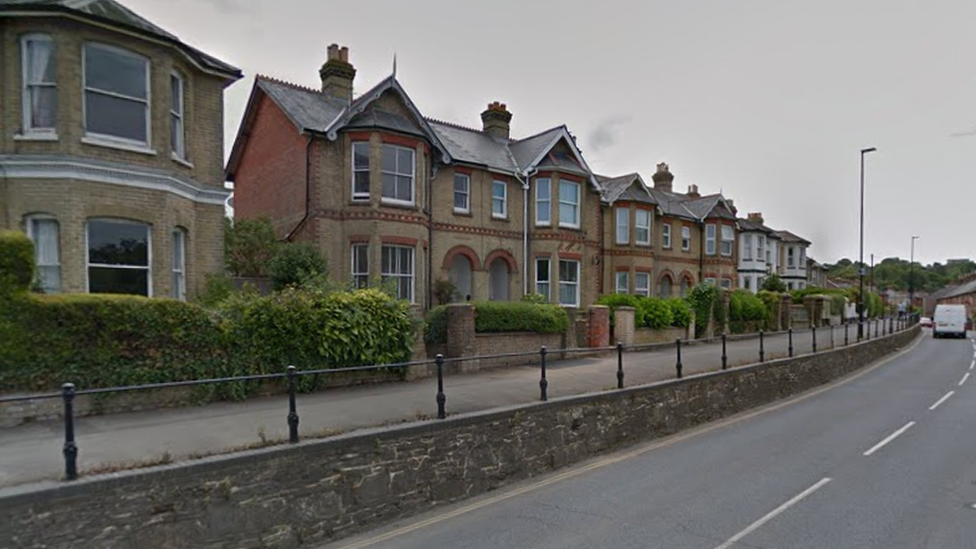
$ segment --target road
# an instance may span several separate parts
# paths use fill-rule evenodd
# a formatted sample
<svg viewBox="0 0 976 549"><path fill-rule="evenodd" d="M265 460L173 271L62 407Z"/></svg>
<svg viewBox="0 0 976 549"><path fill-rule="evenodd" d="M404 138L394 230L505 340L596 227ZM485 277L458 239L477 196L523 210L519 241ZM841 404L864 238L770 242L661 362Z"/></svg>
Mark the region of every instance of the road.
<svg viewBox="0 0 976 549"><path fill-rule="evenodd" d="M976 345L972 340L934 340L927 336L908 352L835 385L771 407L536 480L328 546L333 548L416 549L432 547L566 549L573 548L710 549L748 548L785 549L866 548L958 549L976 547Z"/></svg>
<svg viewBox="0 0 976 549"><path fill-rule="evenodd" d="M229 450L268 441L287 440L287 400L285 395L233 403L78 418L76 424L79 451L78 462L80 471L113 469ZM298 396L301 437L308 437L436 416L436 378L425 378L418 381L362 386ZM62 470L63 423L59 420L34 423L0 430L0 487L58 478ZM531 365L449 376L445 381L448 414L458 414L539 400L539 368L536 358ZM612 353L604 356L550 362L547 374L550 398L616 388L617 356ZM653 351L624 353L625 384L629 386L674 378L676 357L673 344ZM721 368L721 344L709 343L682 347L683 369L685 376ZM759 361L759 341L755 338L727 342L727 355L730 368ZM787 356L789 344L787 334L764 337L764 356L766 360ZM807 330L794 333L794 353L798 355L812 352L813 334ZM830 329L817 329L818 350L830 348ZM834 328L833 342L839 347L844 343L844 328ZM849 328L849 341L856 341L856 327Z"/></svg>

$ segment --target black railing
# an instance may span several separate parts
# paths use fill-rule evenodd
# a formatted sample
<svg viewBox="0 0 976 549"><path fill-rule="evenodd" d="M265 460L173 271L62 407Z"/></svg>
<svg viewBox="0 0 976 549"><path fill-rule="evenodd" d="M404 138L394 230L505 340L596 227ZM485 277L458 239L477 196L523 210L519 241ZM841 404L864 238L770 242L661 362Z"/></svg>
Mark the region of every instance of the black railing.
<svg viewBox="0 0 976 549"><path fill-rule="evenodd" d="M772 335L788 335L788 357L794 357L793 336L804 331L791 329L767 335L763 330L748 337L732 336L723 333L716 337L690 341L676 340L672 342L625 345L622 341L613 346L558 349L550 351L543 345L540 350L447 358L439 354L433 359L380 365L302 370L290 364L283 372L279 373L167 382L104 388L78 389L71 383L64 383L60 392L21 396L0 397L0 403L24 402L62 398L64 437L62 450L64 461L64 478L71 481L78 477L77 458L79 450L75 437L74 401L78 396L116 393L279 379L285 379L287 384L288 410L286 418L290 443L299 443L299 425L297 379L302 376L330 374L435 365L437 386L435 399L438 420L447 418L444 370L445 364L512 358L538 358L540 401L548 401L547 357L554 352L564 358L574 355L616 352L616 388L624 389L624 352L675 350L675 378L683 379L682 347L721 341L721 370L728 370L727 342L754 338L758 340L759 363L766 362L766 339ZM916 324L913 320L892 318L875 321L876 337L878 328L888 321L890 328L888 335L907 330ZM810 330L812 352L817 353L816 326ZM844 324L844 347L849 345L848 324ZM833 348L833 331L836 327L831 326L831 343ZM870 323L866 334L870 337Z"/></svg>

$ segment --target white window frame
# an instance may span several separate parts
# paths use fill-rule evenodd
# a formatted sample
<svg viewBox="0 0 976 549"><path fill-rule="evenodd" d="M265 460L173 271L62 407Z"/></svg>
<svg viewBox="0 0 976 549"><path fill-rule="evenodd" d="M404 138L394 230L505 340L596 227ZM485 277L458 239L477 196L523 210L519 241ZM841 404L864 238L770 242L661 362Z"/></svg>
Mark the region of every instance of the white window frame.
<svg viewBox="0 0 976 549"><path fill-rule="evenodd" d="M387 248L394 248L398 250L405 249L410 251L410 273L388 273L382 272L382 258L381 261L381 278L384 284L390 279L394 279L405 278L409 279L409 298L403 298L399 296L399 282L397 279L398 299L404 299L414 304L416 277L416 264L417 256L415 247L411 246L390 244L382 244L381 255ZM399 267L400 255L398 252L394 257L396 258L397 267Z"/></svg>
<svg viewBox="0 0 976 549"><path fill-rule="evenodd" d="M635 219L634 223L635 227L635 241L637 245L644 246L650 246L651 242L651 232L652 216L650 211L642 208L637 208L635 211ZM646 215L646 223L641 223L641 217ZM642 232L644 236L642 238Z"/></svg>
<svg viewBox="0 0 976 549"><path fill-rule="evenodd" d="M538 257L535 261L535 291L544 297L547 302L551 302L551 273L552 265L551 258L547 257ZM546 280L539 280L540 266L543 262L545 265ZM545 287L545 291L540 290L543 284Z"/></svg>
<svg viewBox="0 0 976 549"><path fill-rule="evenodd" d="M139 149L150 149L152 130L152 87L151 83L152 69L150 61L147 57L125 49L105 44L94 42L85 42L82 47L82 118L85 137L93 144L105 143L133 147ZM144 62L146 74L146 96L145 100L107 91L90 88L87 83L87 54L88 48L98 49L129 57ZM130 101L145 103L146 133L144 141L93 132L88 130L88 118L86 97L88 93L100 94Z"/></svg>
<svg viewBox="0 0 976 549"><path fill-rule="evenodd" d="M49 44L55 71L57 70L57 57L53 38L46 34L28 34L21 37L20 42L21 52L22 86L22 132L23 136L57 139L57 124L59 116L59 98L57 94L58 85L56 75L53 83L45 82L37 82L33 83L29 81L30 72L28 69L30 65L28 45L33 42L45 42ZM53 127L34 127L32 117L33 108L32 99L32 89L37 87L49 87L55 89L55 118Z"/></svg>
<svg viewBox="0 0 976 549"><path fill-rule="evenodd" d="M369 286L369 265L370 261L369 252L369 244L365 242L357 242L350 245L350 258L351 264L350 269L352 284L357 288L365 288ZM365 271L359 270L357 264L358 250L365 249L366 251L365 255L366 259ZM362 277L362 284L360 284L360 277Z"/></svg>
<svg viewBox="0 0 976 549"><path fill-rule="evenodd" d="M690 227L683 225L681 230L682 240L682 251L689 251L691 247L691 232Z"/></svg>
<svg viewBox="0 0 976 549"><path fill-rule="evenodd" d="M492 203L491 210L493 219L507 219L508 215L507 204L507 192L508 184L505 180L493 179L491 189ZM495 201L501 199L501 205L502 209L501 213L495 212ZM497 197L495 194L496 185L501 185L502 193L501 197Z"/></svg>
<svg viewBox="0 0 976 549"><path fill-rule="evenodd" d="M536 226L551 226L552 209L551 208L551 194L552 190L550 178L536 178L535 195L535 201L536 205L535 210L535 222ZM540 203L546 203L548 210L548 214L544 220L539 217L539 207ZM546 189L547 198L540 198L540 191L542 188Z"/></svg>
<svg viewBox="0 0 976 549"><path fill-rule="evenodd" d="M743 257L743 261L752 261L752 234L744 234L741 239L742 241Z"/></svg>
<svg viewBox="0 0 976 549"><path fill-rule="evenodd" d="M188 159L186 141L185 106L186 82L182 75L175 71L172 71L170 79L170 87L172 91L174 79L178 84L179 95L178 101L179 111L173 109L174 98L170 97L170 113L171 123L178 122L179 128L177 135L178 139L176 143L171 143L172 149L172 153L178 160L187 161ZM171 130L171 142L172 140L172 128Z"/></svg>
<svg viewBox="0 0 976 549"><path fill-rule="evenodd" d="M187 272L186 263L186 253L187 231L178 227L173 230L172 235L171 248L173 253L172 260L172 281L171 294L173 298L182 301L186 301L186 276ZM176 247L179 242L179 248Z"/></svg>
<svg viewBox="0 0 976 549"><path fill-rule="evenodd" d="M705 227L706 245L705 255L716 255L717 250L716 245L716 224L707 224Z"/></svg>
<svg viewBox="0 0 976 549"><path fill-rule="evenodd" d="M619 207L615 209L615 243L621 245L627 245L630 241L630 207Z"/></svg>
<svg viewBox="0 0 976 549"><path fill-rule="evenodd" d="M370 185L371 149L369 141L354 141L351 145L351 195L353 201L368 201L370 198ZM366 147L366 154L367 164L365 168L357 168L356 163L356 156L357 148ZM367 173L367 187L365 192L357 191L356 185L358 173Z"/></svg>
<svg viewBox="0 0 976 549"><path fill-rule="evenodd" d="M793 246L787 246L787 268L794 269L796 264L795 257L795 252Z"/></svg>
<svg viewBox="0 0 976 549"><path fill-rule="evenodd" d="M662 247L665 249L671 249L672 245L671 225L670 223L666 223L662 225Z"/></svg>
<svg viewBox="0 0 976 549"><path fill-rule="evenodd" d="M381 157L380 166L381 174L387 174L397 177L410 177L410 200L404 200L393 197L383 196L384 188L381 175L381 202L389 204L412 206L416 204L417 185L416 184L416 173L417 165L416 150L411 148L395 145L388 143L381 144ZM390 148L397 151L395 171L391 172L384 170L382 159L383 149ZM409 151L411 158L411 167L409 172L402 171L399 162L399 151Z"/></svg>
<svg viewBox="0 0 976 549"><path fill-rule="evenodd" d="M470 213L471 209L471 178L468 174L458 173L454 173L453 180L454 189L453 194L453 211L456 213ZM465 207L457 207L457 199L460 192L464 197ZM459 178L464 181L464 191L459 191L457 187Z"/></svg>
<svg viewBox="0 0 976 549"><path fill-rule="evenodd" d="M721 255L727 257L732 257L734 250L734 246L735 240L734 231L731 226L723 224L721 230Z"/></svg>
<svg viewBox="0 0 976 549"><path fill-rule="evenodd" d="M765 249L765 235L757 235L757 248L756 261L765 261L766 256Z"/></svg>
<svg viewBox="0 0 976 549"><path fill-rule="evenodd" d="M746 290L752 291L751 282L752 278L749 276L745 276L742 281L743 283L743 288Z"/></svg>
<svg viewBox="0 0 976 549"><path fill-rule="evenodd" d="M629 277L629 271L616 271L615 274L615 293L623 294L627 294L630 292Z"/></svg>
<svg viewBox="0 0 976 549"><path fill-rule="evenodd" d="M84 228L84 236L85 276L86 292L91 293L90 284L90 267L142 270L147 271L147 297L153 297L153 274L152 270L153 260L153 228L151 224L133 220L108 217L93 217L86 220ZM146 267L138 266L99 264L94 264L90 262L90 249L89 242L90 222L94 221L130 224L145 226L147 238L147 263Z"/></svg>
<svg viewBox="0 0 976 549"><path fill-rule="evenodd" d="M635 283L634 294L646 297L650 297L651 287L651 276L649 272L636 271L635 274ZM642 285L642 278L644 282Z"/></svg>
<svg viewBox="0 0 976 549"><path fill-rule="evenodd" d="M704 283L707 284L716 285L716 279L712 277L708 277L704 279Z"/></svg>
<svg viewBox="0 0 976 549"><path fill-rule="evenodd" d="M581 224L581 213L582 189L580 183L569 180L564 180L560 179L559 184L559 226L562 227L578 229ZM572 207L575 214L575 222L567 222L563 220L562 209L563 205ZM576 201L572 202L564 199L564 194L569 194L563 192L563 185L575 187L576 191Z"/></svg>
<svg viewBox="0 0 976 549"><path fill-rule="evenodd" d="M568 307L578 307L580 302L581 261L568 259L559 259L557 266L559 278L558 282L559 286L557 290L558 294L559 304ZM570 281L564 282L561 276L561 264L564 263L575 265L576 277L576 281ZM574 303L562 303L562 287L565 285L574 287Z"/></svg>
<svg viewBox="0 0 976 549"><path fill-rule="evenodd" d="M720 281L720 287L724 289L730 289L733 287L733 283L732 279L728 278L722 278Z"/></svg>
<svg viewBox="0 0 976 549"><path fill-rule="evenodd" d="M61 256L60 227L60 223L55 216L46 214L32 214L25 217L25 227L27 236L36 243L37 239L35 222L49 221L54 222L57 228L57 259L55 263L42 264L40 259L37 255L38 251L35 244L35 261L38 268L38 277L40 274L40 268L57 268L58 274L58 287L54 289L44 288L45 292L52 291L55 293L61 293L63 286L62 280L61 264L60 260Z"/></svg>

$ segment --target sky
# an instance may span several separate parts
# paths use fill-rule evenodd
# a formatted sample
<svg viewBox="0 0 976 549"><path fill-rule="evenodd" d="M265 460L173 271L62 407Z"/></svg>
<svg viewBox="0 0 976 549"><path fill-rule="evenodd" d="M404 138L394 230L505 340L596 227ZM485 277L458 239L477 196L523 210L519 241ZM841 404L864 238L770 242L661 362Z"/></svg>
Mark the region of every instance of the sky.
<svg viewBox="0 0 976 549"><path fill-rule="evenodd" d="M225 98L225 146L229 154L256 73L317 88L318 74L330 42L348 46L356 70L355 90L364 91L389 74L396 54L398 79L425 115L477 128L488 101L506 102L513 115L512 135L519 138L566 123L593 170L611 176L638 171L649 184L657 162L667 162L675 176L675 191L697 183L702 193L722 191L741 213L761 212L772 228L789 230L812 241L810 256L827 263L858 254L860 149L876 147L865 159L865 258L909 257L911 237L916 234L915 259L926 263L975 256L972 244L976 213L976 3L971 0L674 0L630 1L452 0L121 0L129 7L189 43L241 68L246 76L227 90Z"/></svg>

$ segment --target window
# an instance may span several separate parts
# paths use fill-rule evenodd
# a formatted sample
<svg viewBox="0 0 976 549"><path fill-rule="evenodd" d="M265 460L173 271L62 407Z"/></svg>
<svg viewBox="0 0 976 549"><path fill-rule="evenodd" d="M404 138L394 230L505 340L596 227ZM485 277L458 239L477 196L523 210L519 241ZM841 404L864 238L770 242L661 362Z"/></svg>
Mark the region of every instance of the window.
<svg viewBox="0 0 976 549"><path fill-rule="evenodd" d="M381 158L382 174L382 197L385 201L414 205L414 161L415 151L407 148L384 144L382 148Z"/></svg>
<svg viewBox="0 0 976 549"><path fill-rule="evenodd" d="M743 256L743 260L748 261L752 261L752 235L747 234L742 237Z"/></svg>
<svg viewBox="0 0 976 549"><path fill-rule="evenodd" d="M56 128L58 109L56 66L52 37L44 35L29 35L22 38L21 45L23 94L22 98L23 112L23 133L46 132L53 133Z"/></svg>
<svg viewBox="0 0 976 549"><path fill-rule="evenodd" d="M55 218L46 216L31 216L26 219L26 230L27 234L34 244L38 281L45 293L58 293L61 289L59 241L59 224Z"/></svg>
<svg viewBox="0 0 976 549"><path fill-rule="evenodd" d="M172 264L172 276L171 293L173 298L184 301L186 297L186 281L185 254L186 234L184 230L180 229L175 229L172 234L172 249L173 253Z"/></svg>
<svg viewBox="0 0 976 549"><path fill-rule="evenodd" d="M398 299L402 299L413 302L414 248L403 246L382 246L382 280L384 284L392 281L396 285Z"/></svg>
<svg viewBox="0 0 976 549"><path fill-rule="evenodd" d="M468 213L470 210L470 177L465 174L460 174L454 173L454 212Z"/></svg>
<svg viewBox="0 0 976 549"><path fill-rule="evenodd" d="M185 141L184 118L184 81L179 75L175 73L171 75L170 83L171 89L171 106L170 110L171 120L171 144L173 154L183 160L187 159Z"/></svg>
<svg viewBox="0 0 976 549"><path fill-rule="evenodd" d="M650 273L644 272L637 272L635 275L635 294L647 297L650 297Z"/></svg>
<svg viewBox="0 0 976 549"><path fill-rule="evenodd" d="M709 277L707 278L705 278L704 283L707 284L715 285L715 278Z"/></svg>
<svg viewBox="0 0 976 549"><path fill-rule="evenodd" d="M536 258L536 293L543 296L546 301L551 300L550 267L550 258Z"/></svg>
<svg viewBox="0 0 976 549"><path fill-rule="evenodd" d="M569 181L560 181L559 190L559 200L560 206L559 217L559 225L567 227L576 228L580 226L579 212L580 202L580 184Z"/></svg>
<svg viewBox="0 0 976 549"><path fill-rule="evenodd" d="M629 208L616 208L615 212L616 222L616 244L629 244L630 238L630 228L629 224L630 220L630 212Z"/></svg>
<svg viewBox="0 0 976 549"><path fill-rule="evenodd" d="M799 261L800 259L799 267L801 268L805 268L806 264L806 257L805 248L800 247L799 250Z"/></svg>
<svg viewBox="0 0 976 549"><path fill-rule="evenodd" d="M731 256L733 252L734 240L734 233L733 228L727 225L723 225L721 233L722 235L722 248L721 252L723 256Z"/></svg>
<svg viewBox="0 0 976 549"><path fill-rule="evenodd" d="M682 251L689 251L691 247L691 232L690 227L683 226L681 231L682 241Z"/></svg>
<svg viewBox="0 0 976 549"><path fill-rule="evenodd" d="M672 294L672 286L673 284L670 276L665 276L660 280L659 287L659 296L664 299L670 298Z"/></svg>
<svg viewBox="0 0 976 549"><path fill-rule="evenodd" d="M492 184L492 217L497 218L507 218L507 183L503 181L494 180Z"/></svg>
<svg viewBox="0 0 976 549"><path fill-rule="evenodd" d="M357 288L366 288L369 284L369 245L365 243L356 243L351 246L351 272L353 284Z"/></svg>
<svg viewBox="0 0 976 549"><path fill-rule="evenodd" d="M794 283L792 282L788 282L787 285L788 290L790 291L794 290Z"/></svg>
<svg viewBox="0 0 976 549"><path fill-rule="evenodd" d="M716 251L716 226L713 224L709 224L705 226L706 232L706 255L715 255Z"/></svg>
<svg viewBox="0 0 976 549"><path fill-rule="evenodd" d="M795 263L794 254L794 247L791 246L787 248L787 264L788 268L794 268Z"/></svg>
<svg viewBox="0 0 976 549"><path fill-rule="evenodd" d="M721 287L727 289L728 289L732 287L732 280L728 278L725 278L721 279Z"/></svg>
<svg viewBox="0 0 976 549"><path fill-rule="evenodd" d="M625 271L615 272L615 292L623 294L629 293L629 272Z"/></svg>
<svg viewBox="0 0 976 549"><path fill-rule="evenodd" d="M757 238L757 251L756 258L760 261L762 261L764 257L768 257L767 252L764 251L765 243L765 237L760 234Z"/></svg>
<svg viewBox="0 0 976 549"><path fill-rule="evenodd" d="M148 145L150 140L149 61L141 56L114 47L96 44L86 44L84 50L84 116L86 132L91 135L119 140L140 145Z"/></svg>
<svg viewBox="0 0 976 549"><path fill-rule="evenodd" d="M751 290L751 278L749 277L744 277L743 279L743 283L744 289L749 290Z"/></svg>
<svg viewBox="0 0 976 549"><path fill-rule="evenodd" d="M667 223L662 226L662 246L666 249L670 249L672 244L671 235L671 224Z"/></svg>
<svg viewBox="0 0 976 549"><path fill-rule="evenodd" d="M639 245L650 245L650 238L651 214L649 210L637 209L635 213L635 221L636 243Z"/></svg>
<svg viewBox="0 0 976 549"><path fill-rule="evenodd" d="M150 258L151 251L150 229L147 224L123 220L105 219L91 219L87 225L88 275L88 291L92 293L134 294L148 296L152 295L151 288Z"/></svg>
<svg viewBox="0 0 976 549"><path fill-rule="evenodd" d="M352 188L352 200L369 200L370 174L370 144L364 141L352 143L353 163Z"/></svg>
<svg viewBox="0 0 976 549"><path fill-rule="evenodd" d="M771 266L775 266L773 265L772 256L772 246L771 246L766 249L766 263Z"/></svg>
<svg viewBox="0 0 976 549"><path fill-rule="evenodd" d="M551 181L547 178L541 178L536 180L536 225L550 225L551 221L551 211L550 207L551 201Z"/></svg>
<svg viewBox="0 0 976 549"><path fill-rule="evenodd" d="M559 304L569 306L577 306L579 303L579 286L580 262L573 260L559 260Z"/></svg>

